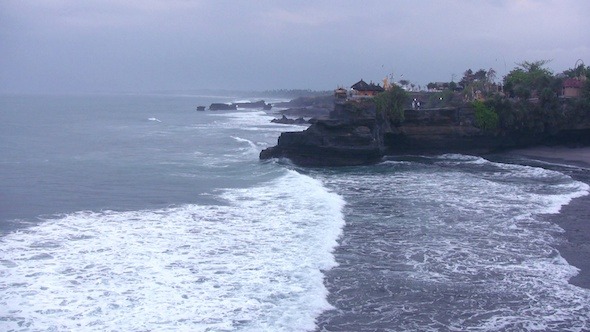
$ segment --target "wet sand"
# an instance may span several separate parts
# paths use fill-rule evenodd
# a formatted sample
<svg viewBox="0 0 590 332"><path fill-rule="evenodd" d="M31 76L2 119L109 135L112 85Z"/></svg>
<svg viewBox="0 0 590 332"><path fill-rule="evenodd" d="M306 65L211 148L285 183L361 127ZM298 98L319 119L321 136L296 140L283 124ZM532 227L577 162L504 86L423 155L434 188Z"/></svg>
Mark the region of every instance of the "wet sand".
<svg viewBox="0 0 590 332"><path fill-rule="evenodd" d="M565 230L564 237L561 245L557 248L562 256L571 264L580 269L579 274L570 279L570 283L590 290L590 195L582 197L575 199L567 205L562 208L559 214L549 216L550 220L556 223ZM533 148L511 151L511 154L523 156L528 158L557 164L570 165L580 167L576 170L570 174L575 179L590 184L590 147L577 148L557 147L537 147Z"/></svg>
<svg viewBox="0 0 590 332"><path fill-rule="evenodd" d="M561 162L582 167L590 168L590 147L573 148L563 147L550 147L542 146L533 148L514 150L510 153L525 156L530 158L555 162Z"/></svg>

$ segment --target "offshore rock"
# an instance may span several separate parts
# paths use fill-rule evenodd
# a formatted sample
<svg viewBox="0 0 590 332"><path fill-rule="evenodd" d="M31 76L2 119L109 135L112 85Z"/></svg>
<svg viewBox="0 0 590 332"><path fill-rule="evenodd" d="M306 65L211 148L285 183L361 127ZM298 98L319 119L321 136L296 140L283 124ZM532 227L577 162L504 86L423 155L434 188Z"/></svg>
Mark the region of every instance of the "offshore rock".
<svg viewBox="0 0 590 332"><path fill-rule="evenodd" d="M263 100L258 100L260 101L250 102L238 102L233 104L238 108L257 108L269 110L272 108L272 104L268 104Z"/></svg>
<svg viewBox="0 0 590 332"><path fill-rule="evenodd" d="M236 110L237 108L238 107L234 104L218 103L213 103L209 106L209 110L213 111L220 110Z"/></svg>
<svg viewBox="0 0 590 332"><path fill-rule="evenodd" d="M304 117L300 117L296 119L287 118L284 114L281 119L273 119L270 121L274 123L287 124L295 124L302 125L310 123L303 118Z"/></svg>

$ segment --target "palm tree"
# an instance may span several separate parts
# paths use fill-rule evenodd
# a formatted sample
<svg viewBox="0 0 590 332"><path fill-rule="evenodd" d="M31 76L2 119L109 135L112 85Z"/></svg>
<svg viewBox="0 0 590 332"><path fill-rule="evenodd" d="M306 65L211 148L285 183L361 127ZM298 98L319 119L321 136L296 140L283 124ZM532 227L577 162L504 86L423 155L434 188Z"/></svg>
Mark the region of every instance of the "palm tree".
<svg viewBox="0 0 590 332"><path fill-rule="evenodd" d="M495 82L496 76L496 71L492 68L491 68L487 71L486 78L486 92L490 93L489 92L493 83Z"/></svg>

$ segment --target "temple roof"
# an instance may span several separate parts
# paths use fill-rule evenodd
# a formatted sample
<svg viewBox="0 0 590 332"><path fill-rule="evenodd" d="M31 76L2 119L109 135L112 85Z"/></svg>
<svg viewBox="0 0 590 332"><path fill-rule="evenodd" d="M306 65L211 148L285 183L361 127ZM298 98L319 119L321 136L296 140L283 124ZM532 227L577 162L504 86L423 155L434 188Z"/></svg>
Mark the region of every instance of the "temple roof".
<svg viewBox="0 0 590 332"><path fill-rule="evenodd" d="M563 87L568 88L580 88L583 86L583 82L580 80L573 78L569 78L563 81Z"/></svg>
<svg viewBox="0 0 590 332"><path fill-rule="evenodd" d="M368 91L383 92L384 90L380 85L372 83L367 83L363 80L361 79L360 81L351 86L351 88L357 91Z"/></svg>

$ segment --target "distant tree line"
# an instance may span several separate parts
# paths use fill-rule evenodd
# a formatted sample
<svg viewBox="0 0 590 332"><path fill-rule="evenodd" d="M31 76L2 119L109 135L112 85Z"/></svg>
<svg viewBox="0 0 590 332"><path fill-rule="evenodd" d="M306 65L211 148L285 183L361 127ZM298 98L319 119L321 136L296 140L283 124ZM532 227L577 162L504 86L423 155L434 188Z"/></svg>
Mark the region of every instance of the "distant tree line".
<svg viewBox="0 0 590 332"><path fill-rule="evenodd" d="M292 99L304 97L317 97L321 96L332 95L333 91L322 90L300 89L276 89L274 90L266 90L261 92L261 97L279 98Z"/></svg>

